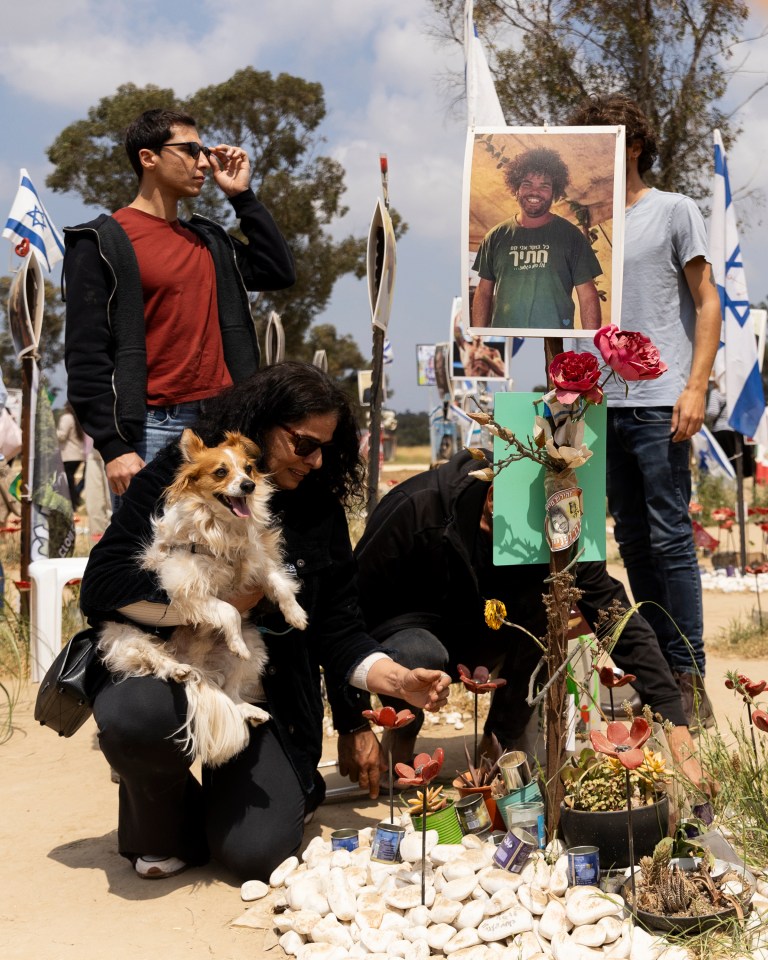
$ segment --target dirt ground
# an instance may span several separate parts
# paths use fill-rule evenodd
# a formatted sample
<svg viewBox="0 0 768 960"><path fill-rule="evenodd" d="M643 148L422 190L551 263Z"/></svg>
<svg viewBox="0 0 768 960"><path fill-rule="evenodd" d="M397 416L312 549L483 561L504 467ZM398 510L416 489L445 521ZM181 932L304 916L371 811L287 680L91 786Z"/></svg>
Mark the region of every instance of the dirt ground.
<svg viewBox="0 0 768 960"><path fill-rule="evenodd" d="M251 960L284 955L266 930L232 925L246 910L239 897L239 883L215 865L194 869L167 881L142 881L116 852L117 786L111 782L109 770L96 746L92 719L71 739L61 739L33 722L32 711L37 685L29 683L17 708L13 736L0 747L0 939L3 960L146 960L214 957L218 960ZM328 837L335 828L372 826L387 815L386 803L370 801L356 792L342 801L323 804L306 830L305 843L318 834ZM741 668L756 678L768 678L768 662L747 663L726 660L709 654L707 685L721 725L740 716L741 702L721 683L726 670ZM708 637L714 637L737 616L750 617L755 604L753 595L705 592L705 620ZM442 723L430 727L418 746L431 751L438 746L446 748L445 772L463 768L464 737L471 743L472 732L470 720L462 731ZM332 767L322 767L331 791L345 784ZM324 760L335 760L335 740L327 739ZM624 572L611 564L615 576Z"/></svg>

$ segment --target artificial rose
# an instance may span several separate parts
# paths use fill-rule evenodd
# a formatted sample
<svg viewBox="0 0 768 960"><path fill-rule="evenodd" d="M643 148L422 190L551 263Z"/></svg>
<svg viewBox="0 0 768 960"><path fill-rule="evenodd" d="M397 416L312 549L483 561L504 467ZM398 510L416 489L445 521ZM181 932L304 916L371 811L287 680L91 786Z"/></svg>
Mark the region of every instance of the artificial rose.
<svg viewBox="0 0 768 960"><path fill-rule="evenodd" d="M549 367L549 375L554 385L557 400L564 404L572 404L582 397L595 404L600 404L604 395L598 383L600 376L600 368L596 357L588 353L577 353L573 351L567 351L554 357Z"/></svg>
<svg viewBox="0 0 768 960"><path fill-rule="evenodd" d="M611 323L597 331L593 341L612 370L626 381L649 380L658 379L667 369L667 365L660 360L659 352L649 338L638 332L622 331Z"/></svg>

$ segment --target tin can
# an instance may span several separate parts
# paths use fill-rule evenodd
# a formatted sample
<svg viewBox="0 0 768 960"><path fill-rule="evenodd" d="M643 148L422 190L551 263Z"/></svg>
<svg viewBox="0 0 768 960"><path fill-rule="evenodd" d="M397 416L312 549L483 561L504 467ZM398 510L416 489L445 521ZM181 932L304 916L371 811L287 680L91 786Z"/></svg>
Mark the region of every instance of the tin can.
<svg viewBox="0 0 768 960"><path fill-rule="evenodd" d="M568 878L570 886L583 885L592 885L597 886L600 878L599 849L595 846L580 846L571 848L567 852Z"/></svg>
<svg viewBox="0 0 768 960"><path fill-rule="evenodd" d="M454 806L458 816L463 834L478 834L483 835L488 833L492 826L490 817L482 794L469 794L455 801Z"/></svg>
<svg viewBox="0 0 768 960"><path fill-rule="evenodd" d="M395 863L400 861L399 850L400 844L405 832L405 827L400 825L382 821L376 826L371 845L371 860L384 863Z"/></svg>
<svg viewBox="0 0 768 960"><path fill-rule="evenodd" d="M334 831L331 835L331 842L332 850L343 849L351 851L357 849L359 845L359 834L357 829L346 828Z"/></svg>
<svg viewBox="0 0 768 960"><path fill-rule="evenodd" d="M517 873L521 872L530 855L537 847L537 839L527 831L517 828L512 828L497 847L492 860L493 864L502 869Z"/></svg>
<svg viewBox="0 0 768 960"><path fill-rule="evenodd" d="M530 783L532 779L527 754L522 751L508 751L499 758L499 769L508 791L520 789Z"/></svg>
<svg viewBox="0 0 768 960"><path fill-rule="evenodd" d="M714 813L710 802L708 801L693 807L693 816L701 821L706 826L711 825L714 819Z"/></svg>
<svg viewBox="0 0 768 960"><path fill-rule="evenodd" d="M505 835L504 831L498 830L494 830L491 834L490 838L493 842L495 846L499 846L504 839Z"/></svg>
<svg viewBox="0 0 768 960"><path fill-rule="evenodd" d="M509 828L516 827L527 830L537 838L538 846L542 850L546 846L545 825L545 807L543 801L537 801L514 804L504 809L505 822Z"/></svg>

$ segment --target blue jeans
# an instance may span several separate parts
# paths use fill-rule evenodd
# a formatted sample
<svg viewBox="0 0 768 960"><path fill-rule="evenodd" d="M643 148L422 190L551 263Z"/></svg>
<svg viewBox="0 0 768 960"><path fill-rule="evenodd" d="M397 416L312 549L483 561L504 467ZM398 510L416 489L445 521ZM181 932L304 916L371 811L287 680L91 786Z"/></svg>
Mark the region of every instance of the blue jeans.
<svg viewBox="0 0 768 960"><path fill-rule="evenodd" d="M615 524L615 535L626 569L635 602L647 601L640 611L656 632L663 653L675 672L705 674L701 581L688 508L691 494L690 443L671 441L671 407L647 407L608 410L607 457L607 485L608 505Z"/></svg>
<svg viewBox="0 0 768 960"><path fill-rule="evenodd" d="M164 446L180 436L184 429L195 424L201 415L201 401L192 401L164 407L147 407L143 436L136 446L136 453L148 464ZM122 496L111 494L113 514L119 508Z"/></svg>

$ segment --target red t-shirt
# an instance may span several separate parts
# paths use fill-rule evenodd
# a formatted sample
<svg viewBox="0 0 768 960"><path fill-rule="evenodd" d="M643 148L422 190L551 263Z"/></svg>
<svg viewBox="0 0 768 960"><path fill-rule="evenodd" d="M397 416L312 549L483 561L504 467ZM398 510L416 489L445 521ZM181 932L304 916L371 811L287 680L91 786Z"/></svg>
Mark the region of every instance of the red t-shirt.
<svg viewBox="0 0 768 960"><path fill-rule="evenodd" d="M218 314L216 282L213 260L203 240L177 221L171 222L133 208L122 208L113 215L129 237L137 257L143 291L148 371L147 406L166 406L215 396L232 383L225 361Z"/></svg>

